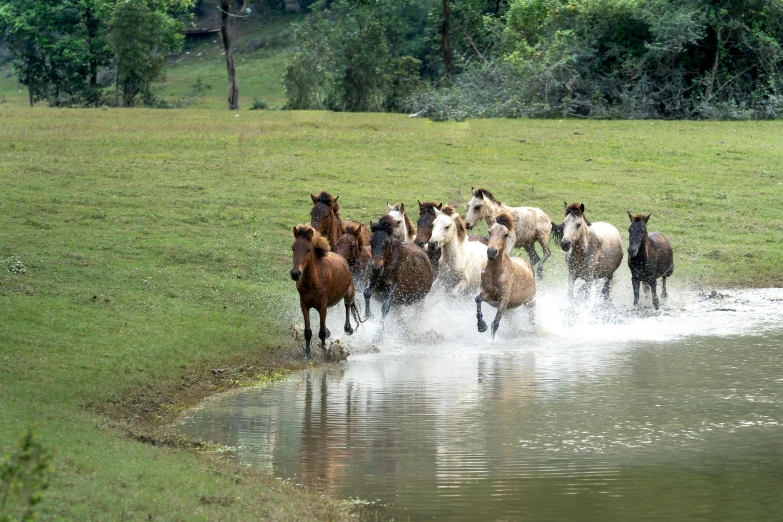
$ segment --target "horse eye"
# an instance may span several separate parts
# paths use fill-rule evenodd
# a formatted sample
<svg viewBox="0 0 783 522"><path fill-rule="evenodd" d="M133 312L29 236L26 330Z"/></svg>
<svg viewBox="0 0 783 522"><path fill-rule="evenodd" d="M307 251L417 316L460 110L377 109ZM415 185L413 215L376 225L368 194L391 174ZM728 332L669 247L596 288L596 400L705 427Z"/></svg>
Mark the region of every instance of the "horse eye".
<svg viewBox="0 0 783 522"><path fill-rule="evenodd" d="M475 207L474 205L474 210L478 210L480 209L480 205L476 205Z"/></svg>
<svg viewBox="0 0 783 522"><path fill-rule="evenodd" d="M451 228L451 225L447 225L445 228L447 229Z"/></svg>
<svg viewBox="0 0 783 522"><path fill-rule="evenodd" d="M307 253L310 253L312 249L310 248L308 248L307 251Z"/></svg>
<svg viewBox="0 0 783 522"><path fill-rule="evenodd" d="M503 237L508 238L509 236L509 234L505 234L505 236Z"/></svg>
<svg viewBox="0 0 783 522"><path fill-rule="evenodd" d="M581 223L579 223L576 225L578 229L579 228L581 227Z"/></svg>

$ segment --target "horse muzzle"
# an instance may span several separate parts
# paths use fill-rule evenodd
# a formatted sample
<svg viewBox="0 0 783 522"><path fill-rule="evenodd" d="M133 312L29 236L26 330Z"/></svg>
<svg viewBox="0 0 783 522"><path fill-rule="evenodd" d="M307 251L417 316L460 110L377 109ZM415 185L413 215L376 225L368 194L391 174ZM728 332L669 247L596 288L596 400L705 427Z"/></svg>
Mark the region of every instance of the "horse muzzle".
<svg viewBox="0 0 783 522"><path fill-rule="evenodd" d="M634 248L629 246L628 251L629 256L633 258L634 257L638 254L639 248L638 246Z"/></svg>
<svg viewBox="0 0 783 522"><path fill-rule="evenodd" d="M467 230L472 230L474 225L475 224L472 224L467 222L466 221L465 226Z"/></svg>
<svg viewBox="0 0 783 522"><path fill-rule="evenodd" d="M489 260L493 260L497 259L499 253L497 249L495 248L488 248L487 251L487 256Z"/></svg>
<svg viewBox="0 0 783 522"><path fill-rule="evenodd" d="M380 276L383 272L384 268L383 265L379 266L373 265L371 269L372 275L375 276Z"/></svg>
<svg viewBox="0 0 783 522"><path fill-rule="evenodd" d="M438 242L436 241L431 241L427 243L427 248L424 250L433 251L434 251L438 249Z"/></svg>
<svg viewBox="0 0 783 522"><path fill-rule="evenodd" d="M300 278L302 274L302 272L301 271L297 271L291 270L290 272L290 276L293 281L298 281Z"/></svg>
<svg viewBox="0 0 783 522"><path fill-rule="evenodd" d="M565 241L561 241L560 245L562 250L565 252L568 252L571 248L571 242L569 241L563 240Z"/></svg>
<svg viewBox="0 0 783 522"><path fill-rule="evenodd" d="M426 244L422 241L414 241L414 245L415 244L419 247L425 250L426 250L425 245Z"/></svg>

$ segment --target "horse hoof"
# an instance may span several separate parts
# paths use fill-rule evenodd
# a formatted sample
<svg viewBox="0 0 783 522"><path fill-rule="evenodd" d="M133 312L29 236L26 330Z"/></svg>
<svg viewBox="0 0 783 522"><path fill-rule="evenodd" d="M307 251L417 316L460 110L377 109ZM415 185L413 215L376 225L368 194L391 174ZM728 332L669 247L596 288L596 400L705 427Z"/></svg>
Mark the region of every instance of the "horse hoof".
<svg viewBox="0 0 783 522"><path fill-rule="evenodd" d="M354 329L350 327L349 327L345 329L346 334L350 336L351 335L354 333Z"/></svg>
<svg viewBox="0 0 783 522"><path fill-rule="evenodd" d="M479 332L482 333L486 332L488 328L487 324L482 320L480 321L479 321L477 325L478 329Z"/></svg>
<svg viewBox="0 0 783 522"><path fill-rule="evenodd" d="M326 328L326 333L325 338L329 338L331 335L330 329Z"/></svg>

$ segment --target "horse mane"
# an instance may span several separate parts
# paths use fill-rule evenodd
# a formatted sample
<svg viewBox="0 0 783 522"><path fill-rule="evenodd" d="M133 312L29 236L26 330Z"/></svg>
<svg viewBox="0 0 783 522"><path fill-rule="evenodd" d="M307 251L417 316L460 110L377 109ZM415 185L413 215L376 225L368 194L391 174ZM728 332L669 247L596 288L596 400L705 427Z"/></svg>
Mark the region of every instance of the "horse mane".
<svg viewBox="0 0 783 522"><path fill-rule="evenodd" d="M510 213L506 212L507 211L502 211L494 216L495 222L506 227L510 234L514 230L515 226L514 220Z"/></svg>
<svg viewBox="0 0 783 522"><path fill-rule="evenodd" d="M467 230L464 222L460 216L459 216L455 207L449 204L444 206L441 210L442 213L447 215L453 218L454 222L457 226L457 236L459 241L461 242L465 240L467 236Z"/></svg>
<svg viewBox="0 0 783 522"><path fill-rule="evenodd" d="M319 203L324 204L332 208L336 216L339 218L339 211L340 209L339 204L336 199L332 195L325 191L321 191L316 197L316 201Z"/></svg>
<svg viewBox="0 0 783 522"><path fill-rule="evenodd" d="M406 227L408 234L411 237L415 236L416 232L415 228L407 212L403 213L405 227Z"/></svg>
<svg viewBox="0 0 783 522"><path fill-rule="evenodd" d="M346 225L346 233L353 235L357 240L359 248L361 249L368 245L366 243L366 238L360 233L361 229L366 225L363 224L359 224L358 227L353 225Z"/></svg>
<svg viewBox="0 0 783 522"><path fill-rule="evenodd" d="M633 216L632 217L632 221L645 221L645 220L647 216L643 214L638 214Z"/></svg>
<svg viewBox="0 0 783 522"><path fill-rule="evenodd" d="M502 203L496 199L492 193L486 189L480 188L475 190L475 195L480 198L486 198L498 205L501 205Z"/></svg>
<svg viewBox="0 0 783 522"><path fill-rule="evenodd" d="M312 242L315 250L316 256L320 258L324 257L331 249L326 237L322 236L313 228L309 225L303 224L297 226L294 231L294 238L304 237Z"/></svg>
<svg viewBox="0 0 783 522"><path fill-rule="evenodd" d="M419 203L419 215L428 214L435 215L435 211L439 206L441 204L430 201L422 203Z"/></svg>
<svg viewBox="0 0 783 522"><path fill-rule="evenodd" d="M566 206L565 210L565 214L566 218L570 213L576 217L583 217L587 225L591 227L591 222L585 217L583 212L581 208L582 204L577 202L570 204Z"/></svg>
<svg viewBox="0 0 783 522"><path fill-rule="evenodd" d="M448 204L441 209L441 212L447 215L452 216L457 212L455 207L450 204Z"/></svg>
<svg viewBox="0 0 783 522"><path fill-rule="evenodd" d="M380 218L378 222L370 224L372 234L378 231L382 231L391 236L393 236L393 231L395 227L396 222L388 213Z"/></svg>

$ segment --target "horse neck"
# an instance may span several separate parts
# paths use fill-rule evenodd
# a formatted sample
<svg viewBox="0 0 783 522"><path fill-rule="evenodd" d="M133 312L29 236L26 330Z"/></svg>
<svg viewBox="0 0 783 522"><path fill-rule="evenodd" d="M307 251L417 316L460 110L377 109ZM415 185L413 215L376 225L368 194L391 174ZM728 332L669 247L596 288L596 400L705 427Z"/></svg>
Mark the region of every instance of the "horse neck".
<svg viewBox="0 0 783 522"><path fill-rule="evenodd" d="M641 240L641 243L635 259L646 260L650 255L650 250L649 233L645 230Z"/></svg>
<svg viewBox="0 0 783 522"><path fill-rule="evenodd" d="M441 259L446 265L453 266L461 265L467 262L467 254L465 250L465 246L468 240L466 236L461 242L456 231L454 230L452 239L441 247ZM456 223L452 226L456 227Z"/></svg>
<svg viewBox="0 0 783 522"><path fill-rule="evenodd" d="M491 227L495 222L494 216L502 210L509 211L511 208L506 205L501 203L497 203L491 200L487 199L487 207L491 206L489 214L485 217L485 221L488 227Z"/></svg>
<svg viewBox="0 0 783 522"><path fill-rule="evenodd" d="M333 209L332 209L330 213L330 226L328 229L328 239L331 247L333 248L336 246L337 242L342 234L343 227L341 218L337 215Z"/></svg>
<svg viewBox="0 0 783 522"><path fill-rule="evenodd" d="M312 251L302 269L302 278L308 288L316 288L320 283L321 278L320 261L313 251Z"/></svg>
<svg viewBox="0 0 783 522"><path fill-rule="evenodd" d="M492 275L493 280L497 279L497 278L505 273L509 262L511 262L510 257L504 252L499 252L498 257L494 260L487 260L486 268Z"/></svg>

